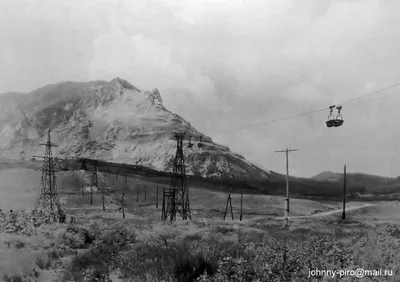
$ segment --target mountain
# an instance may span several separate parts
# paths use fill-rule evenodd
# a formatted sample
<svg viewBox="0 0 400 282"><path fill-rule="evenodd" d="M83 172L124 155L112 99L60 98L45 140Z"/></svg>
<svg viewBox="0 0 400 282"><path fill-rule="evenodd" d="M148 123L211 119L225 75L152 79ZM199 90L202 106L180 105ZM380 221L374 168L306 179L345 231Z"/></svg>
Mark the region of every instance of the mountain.
<svg viewBox="0 0 400 282"><path fill-rule="evenodd" d="M204 177L216 177L267 180L270 173L252 164L242 156L231 151L228 147L215 143L212 138L199 132L187 121L180 116L167 110L163 105L160 92L156 89L149 91L142 91L127 81L116 77L113 81L65 82L45 86L29 93L8 92L0 95L0 157L12 159L29 158L35 155L43 155L44 149L40 144L46 142L47 130L51 127L51 141L59 146L54 148L53 154L63 158L70 157L85 157L119 163L134 164L141 160L143 165L153 169L167 172L172 170L177 143L173 135L173 131L185 131L196 143L202 135L204 147L200 150L195 144L190 150L187 146L187 137L184 143L184 151L188 174Z"/></svg>
<svg viewBox="0 0 400 282"><path fill-rule="evenodd" d="M343 175L329 171L325 171L312 177L310 178L317 181L321 181L336 182L342 181Z"/></svg>
<svg viewBox="0 0 400 282"><path fill-rule="evenodd" d="M347 185L365 187L366 192L379 193L387 193L383 191L391 192L400 192L400 177L395 178L385 177L375 175L360 173L346 173L346 181ZM318 181L328 182L335 183L343 183L344 179L344 173L337 173L329 171L325 171L312 177L313 180Z"/></svg>
<svg viewBox="0 0 400 282"><path fill-rule="evenodd" d="M188 121L164 107L160 92L156 89L149 91L143 91L123 79L116 78L110 81L74 82L63 82L45 86L28 93L10 92L0 94L0 159L28 159L36 155L43 155L45 149L40 145L46 141L48 129L51 128L51 140L58 146L53 148L53 154L62 158L82 157L123 164L135 164L140 161L144 166L157 171L172 172L177 143L173 135L175 131L183 131L192 136L193 147L189 149L187 137L184 142L184 153L187 174L192 175L192 185L207 185L202 179L206 178L212 188L241 189L279 195L286 193L286 179L284 175L271 171L266 171L256 166L240 155L231 151L228 147L214 142L210 136L206 136L194 128ZM324 172L310 179L290 176L290 192L291 196L337 198L342 196L342 173ZM348 192L355 194L379 188L391 193L399 191L400 180L357 174L348 174ZM202 136L202 150L196 145Z"/></svg>

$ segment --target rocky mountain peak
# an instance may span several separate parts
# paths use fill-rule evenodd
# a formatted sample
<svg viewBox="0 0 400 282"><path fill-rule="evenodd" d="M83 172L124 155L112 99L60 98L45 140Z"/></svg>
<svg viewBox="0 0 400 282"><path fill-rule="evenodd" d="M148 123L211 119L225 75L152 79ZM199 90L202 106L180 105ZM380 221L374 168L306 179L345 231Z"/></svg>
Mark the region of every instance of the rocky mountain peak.
<svg viewBox="0 0 400 282"><path fill-rule="evenodd" d="M145 94L152 105L155 105L158 109L159 110L166 110L163 105L163 103L160 92L159 93L158 89L154 89L151 91L146 91Z"/></svg>
<svg viewBox="0 0 400 282"><path fill-rule="evenodd" d="M110 83L121 87L127 89L131 89L136 91L138 92L142 92L139 89L127 81L118 77L117 77L110 81Z"/></svg>
<svg viewBox="0 0 400 282"><path fill-rule="evenodd" d="M10 109L7 116L15 113L12 118L0 119L0 157L9 158L21 158L21 151L26 158L43 154L43 147L39 145L45 141L45 133L51 127L52 142L58 145L54 150L54 155L62 158L85 157L120 163L133 164L140 160L145 166L162 171L172 171L176 150L176 141L172 135L172 131L184 131L193 137L192 142L197 144L201 135L203 147L194 146L190 148L187 145L188 140L184 141L186 164L188 173L205 177L217 177L233 175L245 175L261 179L268 179L269 173L249 163L245 158L230 151L228 147L214 143L212 139L197 131L190 123L180 116L167 110L162 104L161 94L158 89L143 92L127 81L117 77L109 82L103 81L60 83L43 87L28 94L16 95L14 104L7 96L0 96L0 112Z"/></svg>

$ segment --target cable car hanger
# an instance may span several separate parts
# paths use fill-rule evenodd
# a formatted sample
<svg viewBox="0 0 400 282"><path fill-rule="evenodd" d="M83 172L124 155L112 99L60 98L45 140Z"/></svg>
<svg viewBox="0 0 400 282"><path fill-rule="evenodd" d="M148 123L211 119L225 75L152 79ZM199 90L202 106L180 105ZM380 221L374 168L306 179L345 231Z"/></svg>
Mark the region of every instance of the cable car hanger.
<svg viewBox="0 0 400 282"><path fill-rule="evenodd" d="M342 125L344 121L341 112L342 106L337 106L333 105L329 107L330 111L330 113L328 117L328 121L326 123L327 127L338 127ZM335 118L333 114L333 109L335 108L335 106L338 111L338 113Z"/></svg>
<svg viewBox="0 0 400 282"><path fill-rule="evenodd" d="M316 110L307 112L300 114L295 115L263 122L252 124L243 125L243 126L235 128L223 130L218 130L218 132L214 132L219 134L222 132L228 133L237 131L245 129L249 129L254 127L263 126L284 121L310 115L313 114L326 111L327 108L323 108ZM340 105L355 103L364 101L370 97L374 95L380 94L380 93L396 87L400 86L400 82L395 84L394 84L385 88L379 89L381 90L374 91L368 94L360 96L356 98L351 99L342 101ZM332 122L327 122L328 127L333 127L331 126L337 127L342 125L343 121L342 116L338 114L337 118L342 121ZM336 117L331 119L336 120ZM330 116L327 118L329 119L332 117ZM332 109L333 110L334 106Z"/></svg>

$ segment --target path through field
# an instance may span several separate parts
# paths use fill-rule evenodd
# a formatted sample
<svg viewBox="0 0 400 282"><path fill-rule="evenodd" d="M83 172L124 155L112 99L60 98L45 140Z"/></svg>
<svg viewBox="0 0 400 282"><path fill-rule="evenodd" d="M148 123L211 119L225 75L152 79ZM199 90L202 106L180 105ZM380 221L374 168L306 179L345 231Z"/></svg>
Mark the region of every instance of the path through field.
<svg viewBox="0 0 400 282"><path fill-rule="evenodd" d="M336 210L322 212L310 215L298 216L290 216L290 218L306 218L315 217L332 215L337 213L341 213L342 211L342 209L338 209ZM367 207L373 206L376 204L366 204L359 206L355 206L346 208L346 212L349 211L355 210ZM276 219L284 219L284 217L279 217Z"/></svg>

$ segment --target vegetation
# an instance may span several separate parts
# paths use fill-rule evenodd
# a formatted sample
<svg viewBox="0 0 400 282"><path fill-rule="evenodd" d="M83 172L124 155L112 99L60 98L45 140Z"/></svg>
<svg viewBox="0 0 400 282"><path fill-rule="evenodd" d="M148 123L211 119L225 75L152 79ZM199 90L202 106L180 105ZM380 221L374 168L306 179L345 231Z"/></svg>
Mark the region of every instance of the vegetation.
<svg viewBox="0 0 400 282"><path fill-rule="evenodd" d="M42 226L37 236L16 235L2 240L7 249L30 252L30 260L10 261L22 265L31 262L32 267L5 272L1 274L4 281L42 281L43 274L57 268L59 276L52 281L114 281L115 277L119 277L120 281L236 281L311 281L308 276L310 269L372 269L383 268L395 271L400 269L400 262L395 258L400 249L399 241L400 231L396 225L389 225L372 231L355 221L342 222L339 226L330 222L325 222L326 229L317 231L316 227L295 227L287 229L277 224L263 225L259 223L247 223L233 224L219 220L210 220L168 223L152 221L146 222L114 220L108 224L99 214L95 218L91 217L77 219L76 224L59 224L55 226ZM394 277L375 277L373 281L395 281ZM326 281L339 281L325 276ZM323 277L312 277L318 282ZM33 249L42 251L33 253Z"/></svg>

